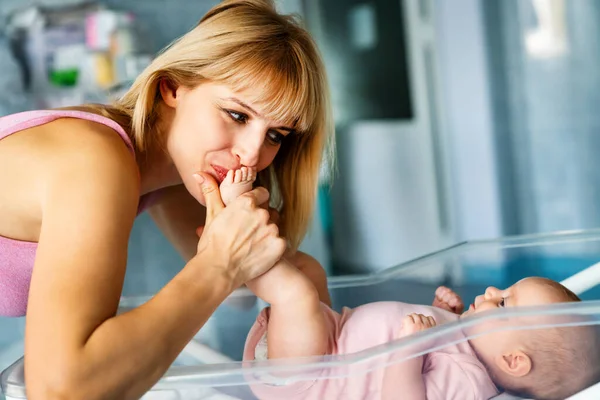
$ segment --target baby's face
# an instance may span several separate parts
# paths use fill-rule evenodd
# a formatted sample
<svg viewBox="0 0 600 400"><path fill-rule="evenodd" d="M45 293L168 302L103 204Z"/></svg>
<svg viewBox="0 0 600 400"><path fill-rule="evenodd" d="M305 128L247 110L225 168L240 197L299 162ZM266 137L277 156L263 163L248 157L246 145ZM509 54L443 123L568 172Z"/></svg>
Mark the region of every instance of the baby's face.
<svg viewBox="0 0 600 400"><path fill-rule="evenodd" d="M494 287L487 288L484 294L476 297L474 301L460 317L464 318L487 310L508 307L538 306L568 301L564 292L558 289L556 284L542 278L526 278L506 289L498 289ZM488 360L492 360L503 352L518 346L523 334L528 331L508 330L490 333L474 338L470 342L479 355Z"/></svg>
<svg viewBox="0 0 600 400"><path fill-rule="evenodd" d="M493 287L488 287L483 295L477 296L473 302L466 311L462 314L461 318L488 310L507 307L532 306L550 304L563 301L559 293L556 288L548 284L548 281L542 278L526 278L505 289L500 289Z"/></svg>

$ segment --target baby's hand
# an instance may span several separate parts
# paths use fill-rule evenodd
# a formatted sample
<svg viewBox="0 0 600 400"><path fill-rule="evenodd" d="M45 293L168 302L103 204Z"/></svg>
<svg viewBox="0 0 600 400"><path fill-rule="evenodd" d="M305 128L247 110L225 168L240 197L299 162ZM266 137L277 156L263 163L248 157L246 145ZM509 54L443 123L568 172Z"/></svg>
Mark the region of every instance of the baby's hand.
<svg viewBox="0 0 600 400"><path fill-rule="evenodd" d="M456 314L462 314L464 310L464 305L462 300L459 295L450 289L443 286L439 286L435 293L435 297L433 302L433 306L449 311Z"/></svg>
<svg viewBox="0 0 600 400"><path fill-rule="evenodd" d="M420 314L412 313L403 318L402 323L402 327L400 331L400 337L407 336L436 326L436 322L433 317Z"/></svg>

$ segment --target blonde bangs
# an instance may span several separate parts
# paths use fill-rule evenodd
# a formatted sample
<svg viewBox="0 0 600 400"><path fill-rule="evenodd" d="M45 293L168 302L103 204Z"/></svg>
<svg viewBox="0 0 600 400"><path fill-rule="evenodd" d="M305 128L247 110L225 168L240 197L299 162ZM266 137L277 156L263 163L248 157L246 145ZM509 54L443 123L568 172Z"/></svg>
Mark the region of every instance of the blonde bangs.
<svg viewBox="0 0 600 400"><path fill-rule="evenodd" d="M265 118L277 123L293 127L297 134L308 131L318 117L319 111L322 107L320 98L317 94L323 89L314 87L320 83L316 77L311 76L310 70L297 55L295 49L277 49L266 49L258 42L256 45L232 55L214 64L204 72L204 77L210 80L224 83L236 92L243 92L245 101L259 109Z"/></svg>

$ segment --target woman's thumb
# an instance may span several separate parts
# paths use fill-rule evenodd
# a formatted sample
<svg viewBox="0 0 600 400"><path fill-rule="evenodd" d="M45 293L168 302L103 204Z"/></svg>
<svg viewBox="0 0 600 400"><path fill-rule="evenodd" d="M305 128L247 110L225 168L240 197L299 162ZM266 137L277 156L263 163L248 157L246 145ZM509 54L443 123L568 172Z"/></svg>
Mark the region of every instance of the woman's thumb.
<svg viewBox="0 0 600 400"><path fill-rule="evenodd" d="M194 174L194 177L199 185L204 197L207 211L206 216L206 224L209 224L216 215L225 207L222 201L220 194L219 187L215 179L210 175L202 172Z"/></svg>

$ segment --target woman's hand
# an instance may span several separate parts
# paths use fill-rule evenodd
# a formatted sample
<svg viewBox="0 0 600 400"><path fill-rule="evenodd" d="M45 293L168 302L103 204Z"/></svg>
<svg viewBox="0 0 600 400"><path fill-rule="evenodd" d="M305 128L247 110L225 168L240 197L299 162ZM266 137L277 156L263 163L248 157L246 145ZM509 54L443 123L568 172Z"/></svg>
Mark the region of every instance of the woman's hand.
<svg viewBox="0 0 600 400"><path fill-rule="evenodd" d="M286 247L285 240L279 237L279 230L276 224L270 222L269 212L259 206L268 201L269 193L265 188L257 188L236 198L229 206L225 207L221 199L217 183L212 176L202 173L194 176L200 185L205 198L206 208L206 222L199 240L195 259L201 262L201 265L210 265L221 269L231 280L235 288L254 278L259 276L271 268L282 256Z"/></svg>

